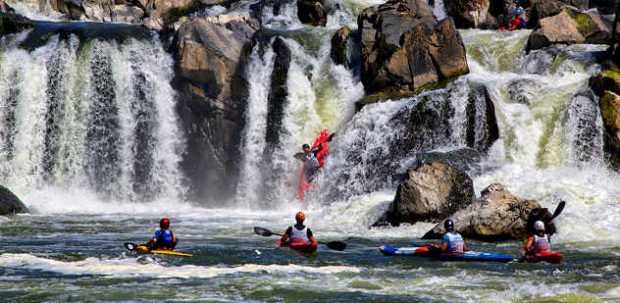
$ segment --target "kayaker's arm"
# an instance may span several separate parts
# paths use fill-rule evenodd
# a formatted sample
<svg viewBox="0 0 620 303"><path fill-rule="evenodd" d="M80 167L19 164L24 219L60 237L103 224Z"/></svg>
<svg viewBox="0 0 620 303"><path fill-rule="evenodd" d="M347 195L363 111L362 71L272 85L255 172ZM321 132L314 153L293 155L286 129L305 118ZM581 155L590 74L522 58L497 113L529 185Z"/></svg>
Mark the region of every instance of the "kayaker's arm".
<svg viewBox="0 0 620 303"><path fill-rule="evenodd" d="M307 231L307 236L310 242L313 243L317 243L317 242L313 236L313 234L310 228L308 228Z"/></svg>
<svg viewBox="0 0 620 303"><path fill-rule="evenodd" d="M289 239L291 234L292 234L292 227L289 226L289 227L282 236L280 241L282 242L280 243L287 243Z"/></svg>
<svg viewBox="0 0 620 303"><path fill-rule="evenodd" d="M529 236L525 245L524 249L528 255L532 250L531 246L532 247L534 241L534 237L533 236Z"/></svg>

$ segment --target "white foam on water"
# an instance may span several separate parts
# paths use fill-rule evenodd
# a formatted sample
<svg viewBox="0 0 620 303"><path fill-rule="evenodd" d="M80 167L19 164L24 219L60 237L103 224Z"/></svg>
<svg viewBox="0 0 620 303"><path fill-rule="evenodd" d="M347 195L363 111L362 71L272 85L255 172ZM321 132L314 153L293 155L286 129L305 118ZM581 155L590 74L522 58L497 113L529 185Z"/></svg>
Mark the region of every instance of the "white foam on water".
<svg viewBox="0 0 620 303"><path fill-rule="evenodd" d="M65 275L102 275L116 278L139 277L162 278L179 278L183 279L196 278L211 278L223 275L247 274L254 275L258 273L265 274L297 274L301 273L327 275L341 273L359 273L360 269L356 267L344 266L328 266L316 267L291 264L287 265L273 265L246 264L234 267L214 266L203 266L189 265L175 266L173 270L166 266L155 263L141 264L134 258L110 259L88 258L82 261L72 262L59 261L26 254L17 254L5 253L0 256L0 266L6 268L17 268L53 272Z"/></svg>

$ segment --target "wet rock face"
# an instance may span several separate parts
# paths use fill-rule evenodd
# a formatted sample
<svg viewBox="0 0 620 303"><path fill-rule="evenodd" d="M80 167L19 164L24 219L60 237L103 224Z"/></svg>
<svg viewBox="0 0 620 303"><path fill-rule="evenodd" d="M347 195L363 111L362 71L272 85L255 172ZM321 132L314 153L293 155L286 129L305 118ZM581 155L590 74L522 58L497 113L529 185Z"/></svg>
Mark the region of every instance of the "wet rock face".
<svg viewBox="0 0 620 303"><path fill-rule="evenodd" d="M416 168L408 170L405 180L399 186L394 201L385 215L374 224L380 225L389 224L397 227L400 223L433 222L447 218L452 214L470 204L475 198L473 182L465 172L440 162L433 162L429 164L423 164Z"/></svg>
<svg viewBox="0 0 620 303"><path fill-rule="evenodd" d="M601 114L603 118L604 132L603 139L604 137L604 149L608 156L607 158L611 165L616 171L620 171L620 96L613 92L605 91L600 101Z"/></svg>
<svg viewBox="0 0 620 303"><path fill-rule="evenodd" d="M527 50L538 49L555 44L594 43L607 43L611 40L612 26L610 22L603 18L598 13L591 11L585 13L576 9L564 6L558 14L546 18L540 19L538 28L531 33L528 42Z"/></svg>
<svg viewBox="0 0 620 303"><path fill-rule="evenodd" d="M492 4L497 6L496 1L484 0L446 0L444 3L449 15L453 17L457 28L482 28L493 27L497 25L497 14L504 11L495 8L491 9ZM496 13L494 17L492 13ZM494 9L497 12L493 12Z"/></svg>
<svg viewBox="0 0 620 303"><path fill-rule="evenodd" d="M364 10L358 19L361 37L362 69L362 81L367 92L390 91L415 91L444 79L448 79L469 72L465 56L465 49L461 38L450 18L437 22L429 6L421 0L393 0L385 4L371 7Z"/></svg>
<svg viewBox="0 0 620 303"><path fill-rule="evenodd" d="M251 49L251 35L258 30L259 25L257 20L244 16L221 16L212 18L187 18L179 21L176 37L177 77L173 82L177 90L181 92L179 99L179 112L187 132L188 144L188 151L182 164L192 182L192 193L198 198L223 199L232 193L237 168L235 160L238 156L237 145L244 122L243 113L248 84L244 72L247 57Z"/></svg>
<svg viewBox="0 0 620 303"><path fill-rule="evenodd" d="M326 26L327 16L324 6L324 0L297 0L298 12L298 17L301 22L305 24L310 24L316 26Z"/></svg>
<svg viewBox="0 0 620 303"><path fill-rule="evenodd" d="M525 239L529 233L527 228L531 213L536 209L540 209L538 202L534 200L528 200L517 197L512 194L500 184L492 184L481 192L481 197L467 207L460 210L450 216L455 225L455 230L467 238L475 239L485 241L520 240ZM424 235L423 239L439 239L445 231L443 220L431 230Z"/></svg>
<svg viewBox="0 0 620 303"><path fill-rule="evenodd" d="M342 65L346 64L347 58L347 42L351 34L351 30L346 26L341 28L336 32L332 38L331 43L331 47L330 56L334 62L334 63Z"/></svg>
<svg viewBox="0 0 620 303"><path fill-rule="evenodd" d="M0 216L4 216L11 215L19 213L28 213L29 211L27 207L22 203L20 199L7 188L0 185Z"/></svg>

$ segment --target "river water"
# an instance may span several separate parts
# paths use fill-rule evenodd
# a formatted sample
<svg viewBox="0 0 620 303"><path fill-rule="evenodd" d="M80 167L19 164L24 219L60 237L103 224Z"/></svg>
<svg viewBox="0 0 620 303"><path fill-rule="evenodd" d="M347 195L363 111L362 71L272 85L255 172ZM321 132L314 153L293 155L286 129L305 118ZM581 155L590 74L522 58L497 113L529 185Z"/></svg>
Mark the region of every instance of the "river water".
<svg viewBox="0 0 620 303"><path fill-rule="evenodd" d="M443 89L412 98L368 105L356 114L352 103L364 95L357 70L334 65L329 58L329 36L342 25L355 26L355 14L377 1L345 1L329 15L327 29L308 28L296 20L295 4L285 6L277 17L267 9L263 14L263 25L282 34L293 55L287 78L287 93L280 142L270 159L278 169L267 173L260 164L264 151L269 80L275 55L269 43L254 50L249 67L251 84L242 143L244 153L237 195L223 209L184 199L188 189L178 165L185 146L174 109L176 94L169 83L173 73L173 58L163 50L157 37L111 41L51 38L45 44L30 51L17 46L26 37L23 33L3 40L0 56L0 97L1 107L0 177L3 183L21 197L33 213L0 219L0 299L12 302L104 301L275 302L365 301L376 302L620 302L620 176L604 167L599 101L588 89L588 79L600 69L595 62L605 48L593 45L563 46L527 54L523 51L530 31L506 33L476 30L460 31L467 48L470 73ZM387 257L378 252L379 245L420 245L434 243L419 238L434 225L427 223L390 228L369 228L392 201L395 191L392 175L404 172L416 159L416 153L390 155L390 147L414 105L424 100L430 104L450 104L449 137L430 132L427 137L436 144L421 146L417 152L445 152L464 148L466 96L476 85L484 85L494 103L501 136L482 159L468 169L477 192L498 181L519 197L537 199L543 206L553 208L561 200L568 201L565 211L555 220L559 230L552 248L565 254L562 265L441 262L417 258ZM311 192L303 204L295 200L299 164L289 157L302 142L311 140L324 127L337 131L324 172L319 176L320 190ZM313 259L274 246L275 238L260 237L251 232L254 225L282 233L299 210L306 211L308 224L320 241L345 241L349 247L341 253L321 246ZM195 257L137 256L123 249L123 242L145 243L155 231L160 217L169 217L180 242L176 250L193 253ZM518 256L521 243L511 241L495 243L467 241L470 249ZM227 9L213 8L204 14L219 14ZM244 14L244 7L230 9Z"/></svg>

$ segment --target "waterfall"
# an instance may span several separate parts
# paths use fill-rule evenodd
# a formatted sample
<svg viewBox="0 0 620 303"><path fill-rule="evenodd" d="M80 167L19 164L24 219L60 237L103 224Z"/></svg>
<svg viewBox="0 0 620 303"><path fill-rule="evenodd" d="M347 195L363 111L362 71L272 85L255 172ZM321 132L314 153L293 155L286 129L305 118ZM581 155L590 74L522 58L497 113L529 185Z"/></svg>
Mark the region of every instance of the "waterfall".
<svg viewBox="0 0 620 303"><path fill-rule="evenodd" d="M106 198L118 200L149 201L156 199L182 199L185 190L179 165L185 145L175 109L175 94L169 83L173 73L173 60L163 49L156 38L149 40L128 39L123 42L97 40L81 41L73 35L66 39L53 36L42 46L29 51L17 46L26 35L16 35L4 41L0 61L0 97L2 110L0 114L0 163L2 183L26 197L33 189L50 187L69 191L85 189Z"/></svg>

